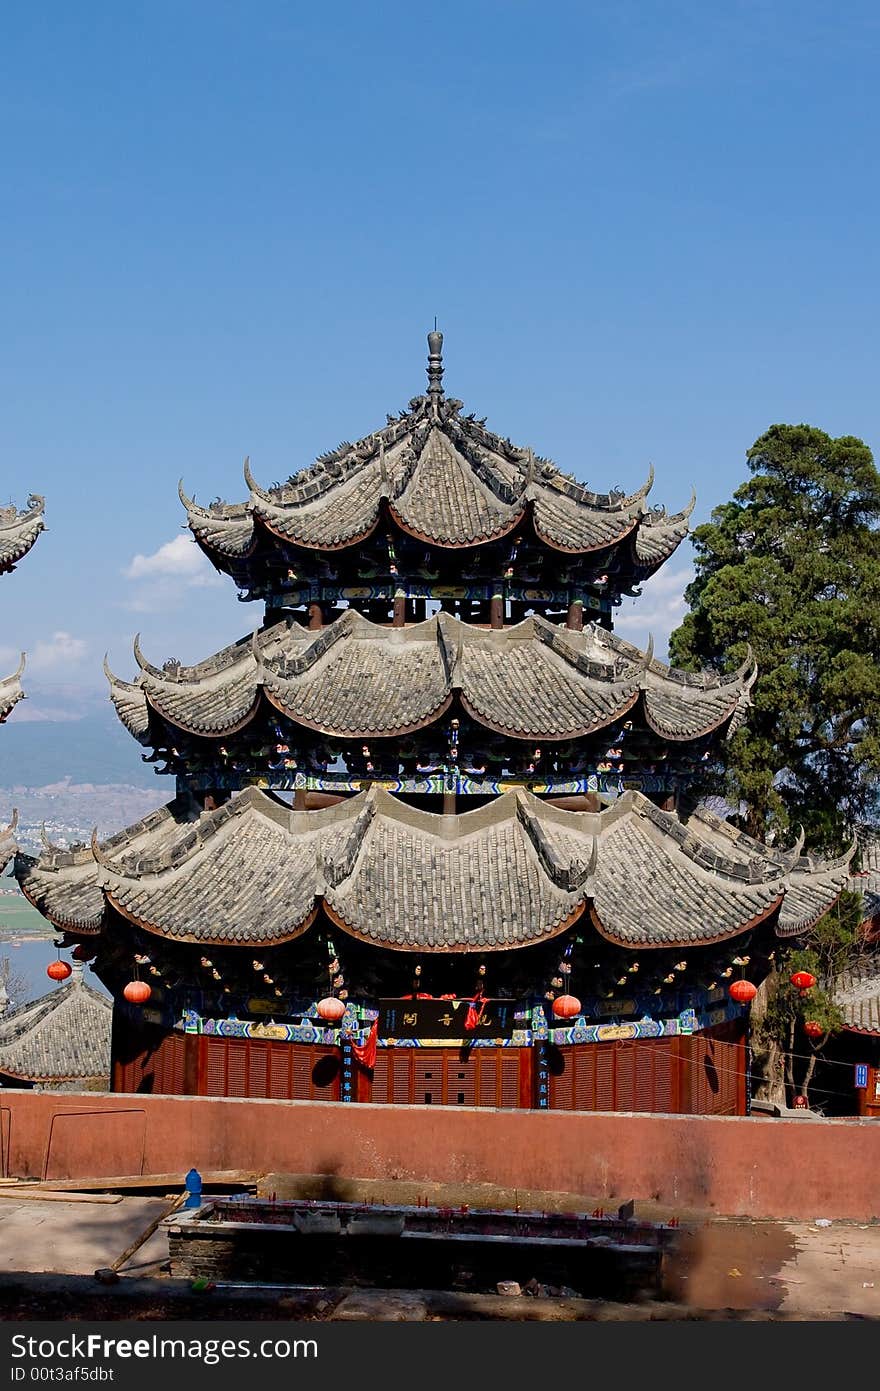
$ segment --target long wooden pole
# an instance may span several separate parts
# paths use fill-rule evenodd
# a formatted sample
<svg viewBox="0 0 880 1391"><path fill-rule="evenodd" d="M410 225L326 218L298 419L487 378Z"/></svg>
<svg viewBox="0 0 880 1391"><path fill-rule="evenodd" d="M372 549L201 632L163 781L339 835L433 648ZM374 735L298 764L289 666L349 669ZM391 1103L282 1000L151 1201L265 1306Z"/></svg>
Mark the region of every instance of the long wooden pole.
<svg viewBox="0 0 880 1391"><path fill-rule="evenodd" d="M183 1205L187 1195L186 1190L176 1196L170 1205L154 1219L150 1223L138 1238L118 1257L113 1261L109 1269L115 1272L119 1270L156 1230L162 1221Z"/></svg>
<svg viewBox="0 0 880 1391"><path fill-rule="evenodd" d="M0 1199L46 1201L80 1202L108 1204L122 1202L122 1194L84 1193L69 1191L59 1191L51 1189L41 1189L37 1190L14 1185L0 1187Z"/></svg>

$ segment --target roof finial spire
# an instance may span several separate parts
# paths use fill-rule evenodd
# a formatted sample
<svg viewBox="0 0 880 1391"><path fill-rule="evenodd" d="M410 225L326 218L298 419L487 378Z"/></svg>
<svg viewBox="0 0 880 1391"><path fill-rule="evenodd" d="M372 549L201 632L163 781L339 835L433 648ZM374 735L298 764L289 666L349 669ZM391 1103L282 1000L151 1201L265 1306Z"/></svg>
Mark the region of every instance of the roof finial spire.
<svg viewBox="0 0 880 1391"><path fill-rule="evenodd" d="M434 330L428 333L427 338L429 350L429 356L427 369L428 379L428 394L436 407L443 394L442 380L443 376L442 351L443 341L443 335L437 328L436 315Z"/></svg>

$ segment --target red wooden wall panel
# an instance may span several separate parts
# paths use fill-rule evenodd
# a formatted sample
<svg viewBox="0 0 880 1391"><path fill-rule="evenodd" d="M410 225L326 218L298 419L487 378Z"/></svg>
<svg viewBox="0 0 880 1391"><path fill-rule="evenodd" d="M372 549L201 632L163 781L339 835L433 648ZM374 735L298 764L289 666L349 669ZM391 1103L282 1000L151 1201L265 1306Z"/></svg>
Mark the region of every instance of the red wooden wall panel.
<svg viewBox="0 0 880 1391"><path fill-rule="evenodd" d="M553 1047L548 1050L550 1109L617 1112L717 1114L743 1114L745 1101L744 1054L741 1025L735 1024L688 1036L655 1040L626 1041Z"/></svg>
<svg viewBox="0 0 880 1391"><path fill-rule="evenodd" d="M516 1109L529 1104L531 1099L530 1063L531 1049L476 1048L464 1051L457 1048L392 1048L378 1049L370 1086L358 1094L361 1099L383 1104L456 1105Z"/></svg>

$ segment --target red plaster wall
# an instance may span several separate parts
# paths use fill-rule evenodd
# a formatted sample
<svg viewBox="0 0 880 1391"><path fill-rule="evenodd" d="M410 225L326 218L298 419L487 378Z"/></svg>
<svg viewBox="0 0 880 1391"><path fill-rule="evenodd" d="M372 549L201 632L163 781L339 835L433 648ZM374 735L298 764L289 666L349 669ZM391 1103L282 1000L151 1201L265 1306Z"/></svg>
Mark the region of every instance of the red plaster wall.
<svg viewBox="0 0 880 1391"><path fill-rule="evenodd" d="M831 1121L510 1111L469 1108L388 1106L149 1096L74 1096L18 1092L0 1094L0 1159L4 1176L64 1178L107 1174L108 1155L127 1174L243 1169L454 1182L492 1182L511 1187L564 1190L606 1200L657 1200L674 1207L710 1210L723 1214L812 1219L817 1216L863 1220L880 1215L880 1123L867 1119Z"/></svg>

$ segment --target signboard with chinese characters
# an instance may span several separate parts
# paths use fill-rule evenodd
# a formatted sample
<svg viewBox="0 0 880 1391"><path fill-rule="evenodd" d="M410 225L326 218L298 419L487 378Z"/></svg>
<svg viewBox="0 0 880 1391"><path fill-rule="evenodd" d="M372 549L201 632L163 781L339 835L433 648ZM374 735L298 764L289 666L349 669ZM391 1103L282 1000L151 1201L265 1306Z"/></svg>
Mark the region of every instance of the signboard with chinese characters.
<svg viewBox="0 0 880 1391"><path fill-rule="evenodd" d="M868 1064L855 1064L855 1088L860 1089L865 1089L868 1085Z"/></svg>
<svg viewBox="0 0 880 1391"><path fill-rule="evenodd" d="M466 1000L414 999L397 999L380 1000L379 1033L382 1038L448 1040L452 1042L470 1039L510 1038L515 1026L514 1001L486 999L479 1021L473 1029L465 1031L465 1022L470 1002Z"/></svg>

